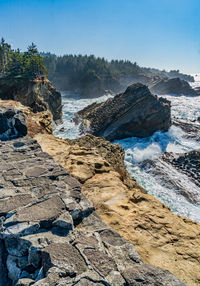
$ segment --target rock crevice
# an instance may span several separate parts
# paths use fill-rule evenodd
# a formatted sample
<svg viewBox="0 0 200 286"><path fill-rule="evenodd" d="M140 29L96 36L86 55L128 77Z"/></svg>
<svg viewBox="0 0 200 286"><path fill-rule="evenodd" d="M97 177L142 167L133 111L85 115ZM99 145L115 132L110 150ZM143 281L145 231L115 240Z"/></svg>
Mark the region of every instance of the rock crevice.
<svg viewBox="0 0 200 286"><path fill-rule="evenodd" d="M114 286L137 285L145 285L148 278L153 283L159 283L159 285L181 286L186 285L168 271L155 267L149 268L143 263L134 246L106 225L97 214L92 203L82 194L81 185L76 179L72 177L46 153L43 152L37 141L26 136L6 141L0 141L0 170L1 174L0 181L0 260L1 264L0 285L44 285L81 285L110 285ZM133 285L131 273L137 271L137 278ZM128 268L131 272L126 273Z"/></svg>

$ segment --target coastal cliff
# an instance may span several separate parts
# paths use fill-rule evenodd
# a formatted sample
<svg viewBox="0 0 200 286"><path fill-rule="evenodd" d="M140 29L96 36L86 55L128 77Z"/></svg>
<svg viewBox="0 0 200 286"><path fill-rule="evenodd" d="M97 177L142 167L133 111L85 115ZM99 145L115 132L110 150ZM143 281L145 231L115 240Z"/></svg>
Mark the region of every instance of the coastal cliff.
<svg viewBox="0 0 200 286"><path fill-rule="evenodd" d="M5 100L14 100L19 102L25 106L30 107L31 111L35 113L49 110L51 113L54 121L61 120L62 118L62 110L61 95L46 78L38 78L30 80L29 78L21 77L14 78L0 78L0 99Z"/></svg>
<svg viewBox="0 0 200 286"><path fill-rule="evenodd" d="M173 214L170 209L152 196L146 193L128 173L124 163L124 151L119 144L112 144L104 139L89 135L73 140L63 140L52 136L52 116L49 110L33 113L32 109L14 101L8 100L1 100L0 105L5 107L23 111L27 124L27 132L34 140L27 137L18 138L11 141L1 142L1 171L3 175L1 182L1 225L0 258L1 264L0 285L8 285L13 281L14 285L61 285L124 285L158 285L180 286L184 285L176 276L190 286L200 284L199 261L200 225L188 219Z"/></svg>

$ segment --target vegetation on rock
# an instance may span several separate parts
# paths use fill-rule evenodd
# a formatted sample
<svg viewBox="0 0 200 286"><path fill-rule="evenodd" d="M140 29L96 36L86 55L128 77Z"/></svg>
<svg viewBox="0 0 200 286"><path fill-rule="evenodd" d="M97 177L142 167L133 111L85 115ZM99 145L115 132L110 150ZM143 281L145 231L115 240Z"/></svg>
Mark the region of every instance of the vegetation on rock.
<svg viewBox="0 0 200 286"><path fill-rule="evenodd" d="M34 78L39 76L43 76L47 74L47 71L44 64L43 59L40 55L35 44L33 42L29 47L28 45L27 51L22 53L19 49L15 50L13 50L9 44L5 42L5 41L2 37L0 44L0 76L15 77L19 76L22 77L29 77Z"/></svg>

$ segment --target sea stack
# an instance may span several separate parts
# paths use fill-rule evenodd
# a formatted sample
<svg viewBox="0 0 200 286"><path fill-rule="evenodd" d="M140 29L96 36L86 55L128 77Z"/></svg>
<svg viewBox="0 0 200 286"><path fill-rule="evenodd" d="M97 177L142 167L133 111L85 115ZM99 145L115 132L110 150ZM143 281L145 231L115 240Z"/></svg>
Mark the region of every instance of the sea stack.
<svg viewBox="0 0 200 286"><path fill-rule="evenodd" d="M171 112L170 103L167 99L159 98L150 92L147 86L140 83L136 83L128 87L125 92L117 95L113 98L108 99L106 102L99 104L95 103L78 112L78 114L82 119L81 129L85 132L87 131L93 135L103 137L110 141L117 140L129 137L147 137L152 135L156 131L167 131L171 125Z"/></svg>

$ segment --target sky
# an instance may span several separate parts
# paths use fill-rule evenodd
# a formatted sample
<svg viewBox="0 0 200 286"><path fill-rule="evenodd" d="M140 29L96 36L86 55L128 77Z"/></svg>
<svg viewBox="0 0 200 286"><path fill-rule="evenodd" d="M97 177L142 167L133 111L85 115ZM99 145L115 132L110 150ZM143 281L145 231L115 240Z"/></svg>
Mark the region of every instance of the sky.
<svg viewBox="0 0 200 286"><path fill-rule="evenodd" d="M33 42L37 45L39 51L51 52L58 55L69 54L91 54L108 59L126 59L137 63L142 66L151 67L155 67L168 70L173 69L178 69L183 72L190 73L200 73L200 0L0 0L0 37L4 37L14 48L20 48L23 52L29 44Z"/></svg>

